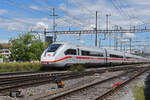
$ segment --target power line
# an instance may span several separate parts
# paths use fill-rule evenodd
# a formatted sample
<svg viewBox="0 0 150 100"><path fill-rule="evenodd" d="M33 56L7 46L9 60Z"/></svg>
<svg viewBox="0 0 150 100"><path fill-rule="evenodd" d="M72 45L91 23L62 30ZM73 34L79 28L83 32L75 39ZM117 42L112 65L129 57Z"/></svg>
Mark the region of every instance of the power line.
<svg viewBox="0 0 150 100"><path fill-rule="evenodd" d="M132 12L136 12L130 9L131 7L130 3L126 0L122 0L119 2L124 2L125 3L130 7L128 7L130 11L129 12L131 16L134 16L131 18L136 19L143 23L144 24L145 23L141 18L140 20L139 16L137 16Z"/></svg>
<svg viewBox="0 0 150 100"><path fill-rule="evenodd" d="M77 0L74 2L79 5L80 6L81 6L85 9L92 15L94 14L92 10L88 9L87 7L82 4L80 3L82 2L78 2Z"/></svg>
<svg viewBox="0 0 150 100"><path fill-rule="evenodd" d="M41 2L40 3L36 1L33 0L31 0L31 2L41 6L40 7L46 8L45 9L49 9L49 7L48 6L54 7L53 8L56 8L54 5L51 4L51 3L48 1L47 0L44 0L44 1L43 0L40 0ZM76 21L76 22L72 23L72 21L69 21L67 19L62 19L65 22L70 24L77 24L77 25L83 26L83 24L81 24L78 20L78 19L75 19L75 17L69 15L71 15L65 14L65 11L62 8L59 8L57 7L57 9L62 12L69 17ZM42 3L44 3L43 5ZM49 5L47 6L47 5ZM65 17L65 16L64 17Z"/></svg>
<svg viewBox="0 0 150 100"><path fill-rule="evenodd" d="M27 10L28 10L38 11L39 13L48 14L42 11L37 10L30 8L29 7L29 6L15 2L11 0L8 0L8 2L17 7L20 8ZM61 19L68 23L70 24L70 21L66 21L65 19ZM36 2L32 0L33 3L40 4ZM17 6L18 5L20 6ZM72 23L71 22L71 24L72 24Z"/></svg>
<svg viewBox="0 0 150 100"><path fill-rule="evenodd" d="M57 7L57 8L52 5L48 0L44 0L45 3L52 6L52 7L57 9L62 12L69 17L73 18L72 19L77 21L76 24L77 24L84 27L86 25L82 25L84 24L78 21L81 20L73 16L68 13L65 12L65 10L59 7Z"/></svg>
<svg viewBox="0 0 150 100"><path fill-rule="evenodd" d="M14 6L18 8L20 8L24 10L37 12L43 14L44 15L49 14L41 10L37 9L35 9L29 6L24 4L24 3L15 2L14 0L6 0L7 3L9 3Z"/></svg>
<svg viewBox="0 0 150 100"><path fill-rule="evenodd" d="M0 15L1 18L10 20L18 22L25 24L35 25L35 24L24 21L17 19L7 17Z"/></svg>
<svg viewBox="0 0 150 100"><path fill-rule="evenodd" d="M113 5L116 9L119 10L121 16L124 16L125 15L126 17L129 18L130 21L131 19L137 19L139 21L143 23L146 23L137 17L133 13L131 13L131 11L128 12L128 11L125 12L120 6L127 6L127 5L130 7L131 7L127 2L126 0L124 1L124 0L120 1L120 0L111 0ZM127 3L127 5L124 4ZM125 1L126 1L126 2Z"/></svg>

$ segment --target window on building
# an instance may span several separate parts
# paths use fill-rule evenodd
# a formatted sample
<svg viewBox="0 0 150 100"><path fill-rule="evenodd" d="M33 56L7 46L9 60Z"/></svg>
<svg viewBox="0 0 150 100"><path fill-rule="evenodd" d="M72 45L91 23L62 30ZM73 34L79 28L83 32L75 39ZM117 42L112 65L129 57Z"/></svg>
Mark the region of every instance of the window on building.
<svg viewBox="0 0 150 100"><path fill-rule="evenodd" d="M64 52L66 56L67 55L76 55L77 53L76 49L69 49Z"/></svg>

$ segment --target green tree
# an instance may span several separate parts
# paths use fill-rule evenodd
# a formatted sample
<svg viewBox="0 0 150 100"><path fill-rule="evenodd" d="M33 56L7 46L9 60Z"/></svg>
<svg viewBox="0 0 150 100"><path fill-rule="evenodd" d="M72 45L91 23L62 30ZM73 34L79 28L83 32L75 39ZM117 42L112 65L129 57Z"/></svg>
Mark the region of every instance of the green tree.
<svg viewBox="0 0 150 100"><path fill-rule="evenodd" d="M12 47L10 48L11 54L10 60L11 58L11 60L22 61L29 61L36 60L40 60L40 57L42 53L44 50L44 43L40 40L36 39L35 36L29 33L25 33L27 34L19 35L18 38L14 39L12 39L9 41L12 45Z"/></svg>
<svg viewBox="0 0 150 100"><path fill-rule="evenodd" d="M0 58L3 58L4 62L5 61L8 59L4 56L6 55L0 54Z"/></svg>

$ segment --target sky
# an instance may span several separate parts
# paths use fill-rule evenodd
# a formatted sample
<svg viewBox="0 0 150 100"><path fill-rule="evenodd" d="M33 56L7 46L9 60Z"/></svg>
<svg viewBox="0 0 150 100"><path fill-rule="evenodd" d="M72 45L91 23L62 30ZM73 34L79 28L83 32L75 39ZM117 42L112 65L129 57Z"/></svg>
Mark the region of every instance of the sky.
<svg viewBox="0 0 150 100"><path fill-rule="evenodd" d="M56 29L57 31L66 30L83 30L89 29L93 30L95 27L95 14L97 10L98 12L98 29L106 29L106 14L109 14L109 29L114 29L117 27L115 26L121 27L124 29L134 28L132 27L136 25L136 28L141 29L145 27L149 28L150 18L150 4L149 0L0 0L0 42L6 42L10 39L12 38L16 38L19 34L24 34L32 30L35 31L43 31L45 27L47 30L52 31L52 15L52 8L55 8L56 18ZM57 39L57 41L62 41L77 42L82 43L88 45L94 45L94 41L95 37L94 35L59 35ZM124 45L129 45L127 37L132 39L135 40L143 41L147 39L148 40L149 33L148 32L146 33L139 33L135 34L131 33L127 33L122 36L125 37L119 41L125 42L124 43ZM109 45L109 36L112 40L111 43L114 44L113 40L116 36L113 34L110 36L107 35L107 39L103 40L104 36L103 34L99 34L99 43L101 43L101 47L103 45ZM141 45L146 44L146 42L140 42L137 44ZM41 37L43 37L43 34L41 34Z"/></svg>

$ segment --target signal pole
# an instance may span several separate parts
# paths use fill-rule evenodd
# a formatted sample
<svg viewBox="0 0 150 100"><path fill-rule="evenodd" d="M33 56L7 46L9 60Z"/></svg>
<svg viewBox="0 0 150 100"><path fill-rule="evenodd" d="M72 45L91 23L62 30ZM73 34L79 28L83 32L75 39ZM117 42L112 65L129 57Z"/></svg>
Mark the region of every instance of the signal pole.
<svg viewBox="0 0 150 100"><path fill-rule="evenodd" d="M130 38L129 37L130 47L130 54L132 49L131 48L131 43L132 39Z"/></svg>
<svg viewBox="0 0 150 100"><path fill-rule="evenodd" d="M46 27L44 30L44 47L46 50Z"/></svg>
<svg viewBox="0 0 150 100"><path fill-rule="evenodd" d="M55 19L57 15L55 13L55 8L53 8L53 14L49 16L53 16L53 33L55 31L55 27L56 27L55 23ZM56 42L56 41L57 36L55 32L54 34L54 42Z"/></svg>
<svg viewBox="0 0 150 100"><path fill-rule="evenodd" d="M95 47L97 47L97 34L98 36L97 31L97 17L98 11L96 11L96 20L95 29L96 33L95 40Z"/></svg>
<svg viewBox="0 0 150 100"><path fill-rule="evenodd" d="M106 14L106 30L108 34L109 26L108 27L109 24L108 17L112 15L109 14ZM111 35L109 33L109 47L111 50Z"/></svg>
<svg viewBox="0 0 150 100"><path fill-rule="evenodd" d="M108 33L109 25L108 27L109 24L108 17L112 15L109 14L106 14L106 29Z"/></svg>

